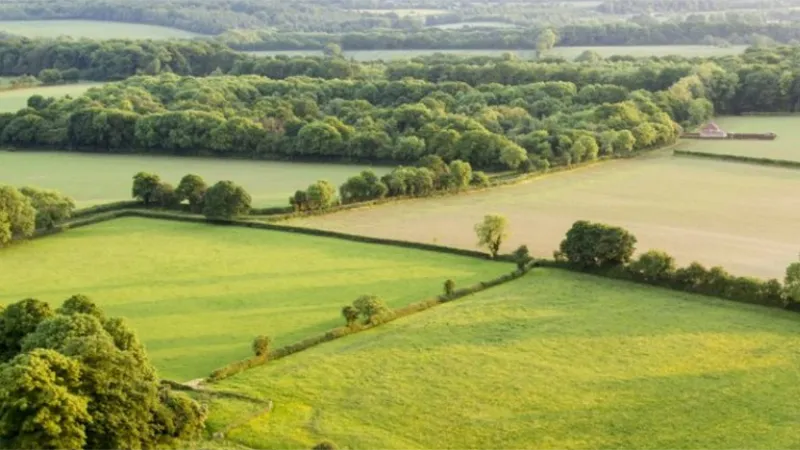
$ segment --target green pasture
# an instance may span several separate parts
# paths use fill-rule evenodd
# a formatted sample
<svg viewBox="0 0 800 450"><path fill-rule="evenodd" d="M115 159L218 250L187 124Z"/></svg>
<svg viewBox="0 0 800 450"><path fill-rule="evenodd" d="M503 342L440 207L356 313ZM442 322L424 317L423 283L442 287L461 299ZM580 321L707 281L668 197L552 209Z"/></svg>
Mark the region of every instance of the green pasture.
<svg viewBox="0 0 800 450"><path fill-rule="evenodd" d="M420 8L416 9L400 8L394 9L360 9L355 11L366 14L383 14L381 15L395 14L400 17L423 17L433 15L447 14L450 11L442 9L430 9Z"/></svg>
<svg viewBox="0 0 800 450"><path fill-rule="evenodd" d="M785 449L798 447L796 398L800 395L800 339L798 314L554 270L539 269L515 282L402 319L382 327L322 345L240 374L212 387L272 399L275 408L226 433L227 438L252 448L308 449L321 440L331 440L343 448L413 449L417 448L660 449ZM215 430L258 411L243 402L214 401L209 425Z"/></svg>
<svg viewBox="0 0 800 450"><path fill-rule="evenodd" d="M692 57L736 55L743 52L745 46L735 46L724 48L711 46L693 45L677 46L611 46L589 47L557 47L547 53L548 56L559 56L569 60L573 59L586 50L594 50L604 57L616 55L625 55L637 57L677 55ZM511 53L522 59L534 59L536 55L535 50L450 50L422 49L420 50L364 50L344 51L344 56L360 61L385 60L398 60L431 55L438 53L449 55L470 56L499 56L505 53ZM291 56L322 56L322 52L314 50L289 50L285 51L259 51L247 52L255 55L268 56L284 55Z"/></svg>
<svg viewBox="0 0 800 450"><path fill-rule="evenodd" d="M104 84L97 82L86 82L84 83L70 84L50 86L36 86L22 89L0 90L0 113L5 112L15 112L23 108L27 107L27 102L30 97L37 94L46 97L54 97L58 98L68 95L75 97L80 96L89 89ZM11 83L9 81L4 81L3 85Z"/></svg>
<svg viewBox="0 0 800 450"><path fill-rule="evenodd" d="M142 24L85 20L35 20L31 21L0 21L0 30L16 35L34 38L54 38L64 36L68 36L76 38L103 39L155 39L190 38L198 36L198 34L183 30L161 26Z"/></svg>
<svg viewBox="0 0 800 450"><path fill-rule="evenodd" d="M463 287L511 271L512 265L438 253L279 232L145 219L125 218L73 230L66 233L4 248L0 276L0 305L30 297L56 304L77 293L88 295L112 316L125 317L146 345L149 356L163 377L184 381L205 376L222 365L250 356L252 339L261 333L272 337L276 346L287 345L343 324L341 308L364 294L380 295L394 308L441 294L443 282L450 277Z"/></svg>
<svg viewBox="0 0 800 450"><path fill-rule="evenodd" d="M478 22L463 22L447 24L435 25L431 26L431 28L448 29L478 28L518 28L518 26L510 23L493 21L482 21Z"/></svg>
<svg viewBox="0 0 800 450"><path fill-rule="evenodd" d="M784 116L733 116L716 118L715 121L720 127L729 132L746 133L762 133L773 132L777 134L777 138L771 141L749 140L684 140L681 146L682 149L701 152L795 161L800 161L800 115L788 115Z"/></svg>
<svg viewBox="0 0 800 450"><path fill-rule="evenodd" d="M288 206L288 197L298 189L303 189L321 178L338 185L368 166L301 163L144 155L120 155L54 152L0 152L0 166L4 169L0 183L18 186L30 185L58 190L74 198L79 207L130 199L133 174L142 171L157 173L164 180L176 186L185 174L194 173L203 177L209 185L221 180L231 180L243 186L250 193L255 207L278 206ZM381 175L390 169L376 166L375 171Z"/></svg>

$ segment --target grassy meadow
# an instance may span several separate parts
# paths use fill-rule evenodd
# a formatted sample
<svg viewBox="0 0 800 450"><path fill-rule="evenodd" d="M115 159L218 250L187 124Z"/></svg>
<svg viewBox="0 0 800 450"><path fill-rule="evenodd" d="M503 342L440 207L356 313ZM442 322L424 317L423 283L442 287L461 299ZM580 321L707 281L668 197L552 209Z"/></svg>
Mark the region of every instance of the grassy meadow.
<svg viewBox="0 0 800 450"><path fill-rule="evenodd" d="M22 89L0 90L0 113L7 112L15 112L23 108L27 107L27 102L30 97L37 94L46 97L54 97L58 98L68 95L75 97L80 96L89 89L104 84L99 82L83 82L83 83L48 86L36 86Z"/></svg>
<svg viewBox="0 0 800 450"><path fill-rule="evenodd" d="M394 9L358 9L357 12L367 14L381 14L386 15L391 14L395 14L400 17L423 17L433 15L447 14L450 11L442 9L424 9L426 8L410 9L396 8Z"/></svg>
<svg viewBox="0 0 800 450"><path fill-rule="evenodd" d="M194 173L203 177L209 185L221 180L231 180L243 186L250 193L255 207L278 206L288 206L288 197L298 189L303 189L319 179L329 180L337 186L367 167L351 165L300 163L143 155L120 155L53 152L0 152L0 165L3 169L2 183L18 186L30 185L58 190L74 198L79 207L130 199L133 174L142 171L157 173L165 180L176 186L182 177L188 173ZM376 166L375 171L381 175L390 169Z"/></svg>
<svg viewBox="0 0 800 450"><path fill-rule="evenodd" d="M257 415L225 434L228 439L252 448L305 449L326 438L344 448L550 448L555 449L644 448L748 448L757 449L794 448L798 445L796 397L800 394L800 337L797 333L800 317L793 313L723 301L556 270L537 269L520 280L397 321L377 329L340 339L239 374L212 387L273 400L273 412ZM258 412L246 403L215 400L211 406L210 426L214 430Z"/></svg>
<svg viewBox="0 0 800 450"><path fill-rule="evenodd" d="M64 36L70 36L76 38L103 39L155 39L190 38L198 36L198 34L183 30L153 25L129 23L84 20L36 20L32 21L0 21L0 30L16 35L33 38L54 38Z"/></svg>
<svg viewBox="0 0 800 450"><path fill-rule="evenodd" d="M262 334L271 336L279 347L341 325L341 308L363 294L381 295L391 307L398 307L440 294L443 282L450 277L463 286L510 272L512 265L444 254L279 232L143 219L125 218L73 230L59 235L16 245L4 250L0 278L0 305L30 297L57 304L78 292L89 296L111 315L125 317L144 342L149 355L162 376L183 381L208 375L212 370L232 361L250 356L253 337Z"/></svg>
<svg viewBox="0 0 800 450"><path fill-rule="evenodd" d="M701 152L783 160L800 161L800 115L788 116L733 116L716 118L715 122L723 129L729 132L748 133L760 133L773 132L777 134L777 138L772 141L742 140L685 140L681 146L682 149Z"/></svg>
<svg viewBox="0 0 800 450"><path fill-rule="evenodd" d="M569 60L573 59L586 50L593 50L605 57L616 55L626 55L638 57L675 55L690 56L719 56L741 54L746 46L734 46L725 48L697 45L695 46L611 46L589 47L556 47L547 54L551 56L560 56ZM505 53L511 53L522 59L533 59L536 55L535 50L447 50L423 49L421 50L366 50L344 51L345 56L360 61L385 60L397 60L432 55L438 53L449 55L470 56L499 56ZM323 52L312 50L288 50L286 51L255 51L247 53L265 56L285 55L292 56L321 56Z"/></svg>
<svg viewBox="0 0 800 450"><path fill-rule="evenodd" d="M800 247L796 224L800 222L800 179L796 170L670 156L672 152L661 152L635 159L607 162L568 172L552 174L521 184L463 195L423 199L343 212L327 216L311 217L293 220L290 224L352 233L469 248L475 248L476 240L473 227L485 214L498 213L506 216L510 223L510 237L502 250L509 251L522 244L528 245L534 255L549 258L575 220L591 220L625 227L638 237L638 250L660 249L674 255L681 265L696 260L708 265L720 265L738 275L782 278L786 265L796 260ZM406 226L411 220L416 226Z"/></svg>

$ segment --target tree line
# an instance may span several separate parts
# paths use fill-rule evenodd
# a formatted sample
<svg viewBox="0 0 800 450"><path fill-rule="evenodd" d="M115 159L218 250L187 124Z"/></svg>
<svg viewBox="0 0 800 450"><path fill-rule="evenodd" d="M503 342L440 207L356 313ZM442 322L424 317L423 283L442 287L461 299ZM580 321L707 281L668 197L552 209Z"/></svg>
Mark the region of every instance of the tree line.
<svg viewBox="0 0 800 450"><path fill-rule="evenodd" d="M587 91L567 82L545 82L511 87L497 84L474 87L458 82L431 83L418 80L393 81L323 80L292 78L285 80L227 76L196 78L162 75L158 77L137 77L91 90L77 99L47 99L33 95L24 110L0 115L0 142L20 147L39 146L107 152L135 151L184 155L206 155L280 159L382 161L395 163L414 162L427 154L437 154L447 162L459 159L478 169L516 168L531 155L535 164L566 165L606 156L622 155L675 141L679 129L675 123L658 105L656 94L608 85L594 85ZM674 99L691 105L697 99ZM703 119L712 111L701 108Z"/></svg>
<svg viewBox="0 0 800 450"><path fill-rule="evenodd" d="M31 187L24 187L20 189L6 185L0 185L0 247L8 245L15 240L21 240L31 237L36 229L48 229L69 218L75 208L75 204L72 199L56 191Z"/></svg>

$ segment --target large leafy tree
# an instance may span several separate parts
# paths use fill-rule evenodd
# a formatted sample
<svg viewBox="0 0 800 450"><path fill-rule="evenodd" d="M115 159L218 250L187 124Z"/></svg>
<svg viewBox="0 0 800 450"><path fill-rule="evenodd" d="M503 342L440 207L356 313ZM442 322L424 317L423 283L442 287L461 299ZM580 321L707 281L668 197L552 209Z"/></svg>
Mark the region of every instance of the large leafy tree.
<svg viewBox="0 0 800 450"><path fill-rule="evenodd" d="M475 231L478 238L478 246L485 247L489 250L490 254L493 258L497 256L500 248L504 240L506 240L509 234L508 227L508 221L506 217L494 214L490 214L485 216L481 222L475 225Z"/></svg>
<svg viewBox="0 0 800 450"><path fill-rule="evenodd" d="M73 296L54 314L38 314L39 320L20 313L29 310L35 303L29 300L10 305L3 313L3 327L18 321L16 330L31 330L33 322L36 328L22 336L17 355L0 366L0 444L14 448L122 448L139 449L167 445L175 439L192 439L201 430L206 411L190 399L162 388L141 344L120 319L107 318L100 309L84 296Z"/></svg>
<svg viewBox="0 0 800 450"><path fill-rule="evenodd" d="M132 196L137 199L143 202L146 206L153 203L158 192L161 181L159 175L143 172L138 172L133 178Z"/></svg>
<svg viewBox="0 0 800 450"><path fill-rule="evenodd" d="M201 212L203 199L208 188L203 178L198 175L192 174L187 174L181 179L176 191L176 193L180 201L188 201L191 212Z"/></svg>
<svg viewBox="0 0 800 450"><path fill-rule="evenodd" d="M203 214L208 217L213 218L223 218L228 219L247 214L251 206L251 197L242 187L230 181L220 181L207 190L204 196Z"/></svg>
<svg viewBox="0 0 800 450"><path fill-rule="evenodd" d="M11 186L0 186L0 246L10 243L12 239L16 239L28 237L32 235L35 229L36 217L36 211L31 203L30 199L24 195L18 190Z"/></svg>
<svg viewBox="0 0 800 450"><path fill-rule="evenodd" d="M31 204L36 211L35 222L37 228L51 228L57 223L69 218L75 207L75 203L71 198L53 190L40 189L32 187L23 187L19 191L30 199Z"/></svg>

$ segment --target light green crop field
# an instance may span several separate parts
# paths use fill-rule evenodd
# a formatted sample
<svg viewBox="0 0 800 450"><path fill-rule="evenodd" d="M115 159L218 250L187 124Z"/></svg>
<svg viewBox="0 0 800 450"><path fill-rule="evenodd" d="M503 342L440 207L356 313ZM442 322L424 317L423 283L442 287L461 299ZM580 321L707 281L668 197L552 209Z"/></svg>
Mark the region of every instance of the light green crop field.
<svg viewBox="0 0 800 450"><path fill-rule="evenodd" d="M59 98L68 95L75 97L80 96L89 89L104 84L99 82L87 82L83 83L61 85L49 86L38 86L22 89L0 90L0 112L15 112L27 106L27 102L30 97L34 95L41 95L45 97L54 97Z"/></svg>
<svg viewBox="0 0 800 450"><path fill-rule="evenodd" d="M153 25L129 23L85 20L41 20L37 21L0 21L0 30L16 35L34 38L54 38L62 36L69 36L77 38L104 39L155 39L190 38L198 36L198 34L183 30Z"/></svg>
<svg viewBox="0 0 800 450"><path fill-rule="evenodd" d="M657 449L798 448L797 401L800 390L800 314L741 304L550 269L536 269L523 279L364 332L324 344L230 378L212 387L273 400L273 412L258 415L227 433L227 438L252 448L305 449L326 438L345 448L413 449L418 448ZM215 430L255 412L245 404L218 400L211 404L210 426Z"/></svg>
<svg viewBox="0 0 800 450"><path fill-rule="evenodd" d="M290 224L342 231L356 234L424 242L435 241L448 246L475 248L476 242L472 226L486 214L497 213L505 215L509 220L510 237L503 251L509 251L525 243L536 256L551 257L571 225L577 220L589 220L625 227L638 238L637 250L660 249L674 255L680 264L698 261L709 266L720 265L735 274L783 278L785 267L796 260L800 246L796 227L800 220L800 177L797 170L672 156L668 151L633 159L613 161L571 171L549 175L521 184L463 195L423 199L294 220Z"/></svg>
<svg viewBox="0 0 800 450"><path fill-rule="evenodd" d="M604 57L616 55L625 55L637 57L678 55L690 57L735 55L743 52L745 46L735 46L724 48L709 46L615 46L593 47L557 47L548 52L547 56L559 56L569 60L573 59L586 50L594 50ZM431 55L438 53L449 55L470 56L499 56L505 53L511 53L522 59L533 59L537 54L532 50L446 50L424 49L422 50L364 50L344 51L344 56L360 61L387 60L398 60ZM288 50L286 51L255 51L247 53L264 56L286 55L291 56L322 56L322 51L306 50Z"/></svg>
<svg viewBox="0 0 800 450"><path fill-rule="evenodd" d="M30 297L56 304L77 293L88 295L111 315L125 317L144 342L149 355L162 376L183 381L206 376L217 367L250 356L252 339L261 333L272 337L276 346L287 345L343 324L340 309L363 294L380 295L394 308L439 295L444 281L452 277L461 287L494 278L513 269L510 264L416 250L280 232L143 219L125 218L73 230L58 235L4 248L0 276L0 305Z"/></svg>
<svg viewBox="0 0 800 450"><path fill-rule="evenodd" d="M738 116L734 117L721 117L714 120L723 129L729 132L746 133L762 133L773 132L777 134L777 138L772 141L750 140L698 140L688 139L683 141L681 148L692 151L721 154L795 161L800 161L800 116Z"/></svg>
<svg viewBox="0 0 800 450"><path fill-rule="evenodd" d="M163 180L177 186L181 178L188 173L194 173L203 177L209 185L221 180L231 180L243 186L250 194L256 207L277 206L288 206L288 197L299 189L305 189L309 184L324 178L337 186L368 166L300 163L143 155L118 155L54 152L0 152L0 183L18 186L29 185L58 190L74 198L79 207L130 199L132 178L136 172L143 171L159 174ZM387 167L374 167L374 171L381 175L389 171Z"/></svg>

